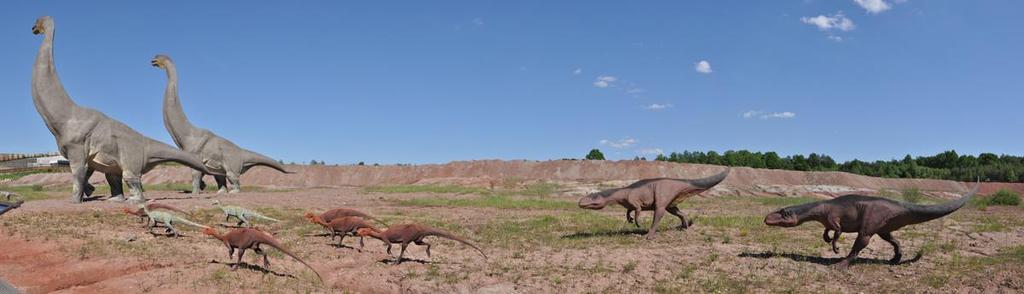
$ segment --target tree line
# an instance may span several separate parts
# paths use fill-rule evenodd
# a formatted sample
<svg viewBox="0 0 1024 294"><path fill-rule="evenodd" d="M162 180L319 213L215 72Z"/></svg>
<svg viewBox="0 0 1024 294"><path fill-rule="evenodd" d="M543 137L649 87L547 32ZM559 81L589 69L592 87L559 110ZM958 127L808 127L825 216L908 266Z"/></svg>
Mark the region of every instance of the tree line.
<svg viewBox="0 0 1024 294"><path fill-rule="evenodd" d="M1009 155L998 155L991 153L982 153L977 156L971 155L960 155L954 150L942 152L933 156L924 156L912 157L908 154L901 160L878 161L870 162L855 159L841 163L838 163L828 155L813 153L806 155L793 155L782 157L775 152L753 152L745 150L730 150L723 153L714 152L686 151L680 153L674 152L667 155L660 155L654 160L682 163L693 163L773 169L805 171L839 171L870 176L890 178L923 178L965 181L973 181L979 177L984 181L1013 182L1024 182L1024 157Z"/></svg>

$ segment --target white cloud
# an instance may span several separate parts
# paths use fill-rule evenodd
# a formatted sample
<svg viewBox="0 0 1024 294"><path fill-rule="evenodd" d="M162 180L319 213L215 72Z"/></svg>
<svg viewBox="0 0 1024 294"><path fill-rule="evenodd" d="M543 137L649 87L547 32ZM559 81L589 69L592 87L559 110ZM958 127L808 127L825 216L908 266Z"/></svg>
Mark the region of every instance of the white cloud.
<svg viewBox="0 0 1024 294"><path fill-rule="evenodd" d="M479 26L484 25L484 22L482 18L476 18L472 21L474 24Z"/></svg>
<svg viewBox="0 0 1024 294"><path fill-rule="evenodd" d="M601 140L599 144L604 145L614 148L618 149L627 148L635 145L637 141L634 139L628 137L623 139L613 141L605 139Z"/></svg>
<svg viewBox="0 0 1024 294"><path fill-rule="evenodd" d="M705 60L701 60L695 64L695 70L699 73L708 74L712 73L712 69L710 64L709 62Z"/></svg>
<svg viewBox="0 0 1024 294"><path fill-rule="evenodd" d="M671 104L661 104L655 103L647 106L645 108L649 110L655 110L655 111L673 107L673 105Z"/></svg>
<svg viewBox="0 0 1024 294"><path fill-rule="evenodd" d="M796 113L787 111L781 112L768 112L751 110L741 114L742 117L748 119L752 118L767 119L788 119L796 117Z"/></svg>
<svg viewBox="0 0 1024 294"><path fill-rule="evenodd" d="M870 13L875 14L891 9L891 5L883 0L854 0L854 2L866 10Z"/></svg>
<svg viewBox="0 0 1024 294"><path fill-rule="evenodd" d="M601 88L606 88L611 86L618 80L616 77L612 76L599 76L593 84L595 86Z"/></svg>
<svg viewBox="0 0 1024 294"><path fill-rule="evenodd" d="M576 69L572 72L574 76L575 75L578 75L582 73L583 72L582 68L578 68Z"/></svg>
<svg viewBox="0 0 1024 294"><path fill-rule="evenodd" d="M802 17L801 21L806 24L810 24L815 26L822 31L836 30L845 31L850 31L856 28L855 27L854 23L848 18L844 16L842 12L839 12L831 16L821 15L813 17Z"/></svg>
<svg viewBox="0 0 1024 294"><path fill-rule="evenodd" d="M784 112L776 112L763 115L759 118L764 119L775 119L773 118L786 119L793 118L797 115L793 112L789 112L788 111Z"/></svg>
<svg viewBox="0 0 1024 294"><path fill-rule="evenodd" d="M830 40L837 42L842 42L844 39L842 37L833 35L829 35L826 37Z"/></svg>
<svg viewBox="0 0 1024 294"><path fill-rule="evenodd" d="M660 155L664 154L664 151L660 148L645 148L647 149L643 149L637 150L637 153L644 155Z"/></svg>

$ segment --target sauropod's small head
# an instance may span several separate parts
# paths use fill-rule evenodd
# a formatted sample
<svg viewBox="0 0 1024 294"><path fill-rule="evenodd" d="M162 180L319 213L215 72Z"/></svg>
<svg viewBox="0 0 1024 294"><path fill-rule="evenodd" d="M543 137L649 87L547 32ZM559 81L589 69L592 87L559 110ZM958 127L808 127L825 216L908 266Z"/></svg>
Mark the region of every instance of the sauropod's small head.
<svg viewBox="0 0 1024 294"><path fill-rule="evenodd" d="M45 33L53 28L53 21L52 17L48 16L43 16L38 18L32 28L32 32L36 35Z"/></svg>
<svg viewBox="0 0 1024 294"><path fill-rule="evenodd" d="M160 54L161 55L156 55L151 61L151 65L155 67L161 68L165 68L170 64L172 63L171 59L168 56Z"/></svg>
<svg viewBox="0 0 1024 294"><path fill-rule="evenodd" d="M783 208L776 211L770 213L765 217L764 222L765 224L770 226L789 227L793 227L799 225L799 220L795 213L791 210L787 208Z"/></svg>

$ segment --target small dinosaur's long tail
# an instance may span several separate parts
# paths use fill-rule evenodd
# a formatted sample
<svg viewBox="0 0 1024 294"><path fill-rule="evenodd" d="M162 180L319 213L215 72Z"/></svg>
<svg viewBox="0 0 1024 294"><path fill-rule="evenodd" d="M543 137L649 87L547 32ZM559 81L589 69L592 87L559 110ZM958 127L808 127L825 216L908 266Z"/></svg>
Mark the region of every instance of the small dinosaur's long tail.
<svg viewBox="0 0 1024 294"><path fill-rule="evenodd" d="M980 187L980 181L971 191L958 199L935 205L923 205L907 204L907 209L911 211L913 218L913 223L921 223L942 217L952 213L959 209L969 202L978 191Z"/></svg>
<svg viewBox="0 0 1024 294"><path fill-rule="evenodd" d="M210 227L196 223L181 217L176 217L178 222L201 228L210 228Z"/></svg>
<svg viewBox="0 0 1024 294"><path fill-rule="evenodd" d="M375 221L385 226L389 225L385 222L377 218L362 212L358 211L352 210L354 215L356 216Z"/></svg>
<svg viewBox="0 0 1024 294"><path fill-rule="evenodd" d="M457 241L464 244L469 246L475 249L486 259L488 258L486 254L480 248L466 240L463 239L453 234L443 230L435 228L430 228L425 234L435 236L446 238Z"/></svg>
<svg viewBox="0 0 1024 294"><path fill-rule="evenodd" d="M311 266L303 260L297 257L292 253L284 248L274 239L268 235L264 235L259 238L261 243L263 243L275 248L276 249L298 261L307 267L316 274L317 277L320 282L323 283L323 280L320 274Z"/></svg>
<svg viewBox="0 0 1024 294"><path fill-rule="evenodd" d="M280 220L268 217L259 213L254 212L252 213L255 217L259 218L275 222L280 222Z"/></svg>
<svg viewBox="0 0 1024 294"><path fill-rule="evenodd" d="M163 209L164 209L178 212L183 214L190 215L191 215L191 213L178 208L167 204L157 203L150 203L146 205L148 210Z"/></svg>

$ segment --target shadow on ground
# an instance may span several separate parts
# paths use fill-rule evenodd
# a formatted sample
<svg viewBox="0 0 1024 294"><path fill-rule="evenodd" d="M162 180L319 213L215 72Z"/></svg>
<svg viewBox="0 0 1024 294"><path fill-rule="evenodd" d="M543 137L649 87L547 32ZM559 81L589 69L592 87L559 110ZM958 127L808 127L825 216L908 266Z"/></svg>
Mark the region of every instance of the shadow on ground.
<svg viewBox="0 0 1024 294"><path fill-rule="evenodd" d="M229 269L234 270L238 268L243 268L251 271L258 272L265 274L272 274L276 276L281 277L296 278L295 276L288 274L279 273L256 265L250 264L244 262L238 263L222 263L216 260L212 260L208 263L215 264L221 264L228 265Z"/></svg>
<svg viewBox="0 0 1024 294"><path fill-rule="evenodd" d="M828 266L833 265L841 261L844 258L840 257L829 258L817 256L813 256L791 253L777 253L769 251L759 253L747 252L740 253L737 257L767 259L777 257L790 259L799 262L805 262ZM857 258L851 264L890 264L889 260L862 258ZM903 260L896 265L901 265L915 263L921 259L923 254L919 250L913 258Z"/></svg>

